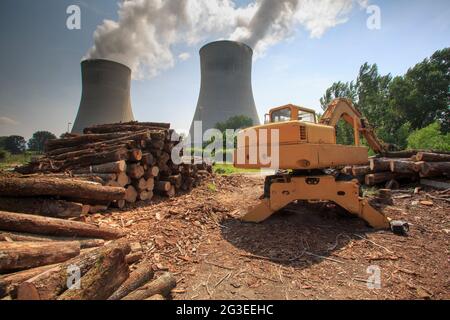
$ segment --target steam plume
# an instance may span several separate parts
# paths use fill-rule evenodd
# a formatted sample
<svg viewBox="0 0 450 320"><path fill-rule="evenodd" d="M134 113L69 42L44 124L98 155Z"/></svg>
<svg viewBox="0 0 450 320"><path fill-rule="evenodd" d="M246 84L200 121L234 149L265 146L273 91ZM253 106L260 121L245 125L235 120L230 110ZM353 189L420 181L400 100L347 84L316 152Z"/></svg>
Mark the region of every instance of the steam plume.
<svg viewBox="0 0 450 320"><path fill-rule="evenodd" d="M362 6L367 5L366 0L255 0L246 6L237 7L233 0L124 0L119 6L119 21L105 20L94 33L94 45L87 54L86 58L107 59L119 62L129 66L134 72L134 78L153 77L163 70L174 66L177 57L182 53L174 54L178 47L195 45L207 40L230 39L245 42L256 50L257 54L262 54L271 46L293 35L299 26L303 26L313 37L321 37L326 30L347 21L355 1Z"/></svg>

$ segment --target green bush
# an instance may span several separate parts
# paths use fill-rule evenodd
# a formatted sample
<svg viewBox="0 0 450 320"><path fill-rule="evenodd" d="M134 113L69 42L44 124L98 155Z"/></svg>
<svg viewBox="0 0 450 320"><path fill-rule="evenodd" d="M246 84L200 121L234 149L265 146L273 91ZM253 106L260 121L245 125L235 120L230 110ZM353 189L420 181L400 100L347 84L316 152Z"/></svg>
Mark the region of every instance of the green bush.
<svg viewBox="0 0 450 320"><path fill-rule="evenodd" d="M436 122L422 129L415 131L409 136L408 141L408 149L427 149L445 151L450 151L450 133L443 134L440 129L440 124Z"/></svg>
<svg viewBox="0 0 450 320"><path fill-rule="evenodd" d="M8 157L9 153L5 150L0 150L0 161L5 161Z"/></svg>

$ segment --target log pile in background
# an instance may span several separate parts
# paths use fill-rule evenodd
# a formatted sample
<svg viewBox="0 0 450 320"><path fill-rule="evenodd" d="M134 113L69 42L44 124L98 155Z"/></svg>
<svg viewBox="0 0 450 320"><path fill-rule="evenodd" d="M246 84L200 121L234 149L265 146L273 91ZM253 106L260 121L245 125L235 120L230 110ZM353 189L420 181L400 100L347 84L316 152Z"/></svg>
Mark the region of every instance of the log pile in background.
<svg viewBox="0 0 450 320"><path fill-rule="evenodd" d="M413 182L425 178L450 178L450 153L436 151L432 152L408 150L407 151L391 152L382 157L373 157L369 158L369 164L365 166L359 166L347 167L343 169L343 173L352 175L357 178L360 182L368 186L383 185L389 189L396 189L404 182Z"/></svg>
<svg viewBox="0 0 450 320"><path fill-rule="evenodd" d="M170 129L170 124L129 122L125 123L100 125L85 129L83 135L76 136L70 135L65 138L47 141L45 156L23 167L17 169L19 173L28 174L43 173L52 178L84 180L100 183L105 186L126 188L124 199L111 201L103 200L81 201L81 203L99 207L112 205L122 209L126 203L151 200L155 194L170 197L175 196L178 191L189 191L200 183L202 179L212 173L212 167L202 162L185 161L180 165L174 164L171 159L172 150L180 143L180 139L173 140L177 136L174 131ZM76 201L84 197L74 197Z"/></svg>

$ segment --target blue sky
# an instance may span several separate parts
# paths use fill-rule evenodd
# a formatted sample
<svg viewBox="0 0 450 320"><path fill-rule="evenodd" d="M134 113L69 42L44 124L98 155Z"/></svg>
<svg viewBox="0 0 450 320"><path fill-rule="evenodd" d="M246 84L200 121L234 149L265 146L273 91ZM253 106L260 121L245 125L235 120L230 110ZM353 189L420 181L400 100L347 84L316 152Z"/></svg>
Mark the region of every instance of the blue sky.
<svg viewBox="0 0 450 320"><path fill-rule="evenodd" d="M294 103L320 110L319 99L334 81L348 81L355 78L360 66L365 62L377 63L381 73L403 74L411 66L429 56L435 51L450 46L450 2L446 0L428 1L424 0L410 1L405 0L381 1L372 0L371 3L380 6L382 15L381 30L370 30L366 28L367 12L356 7L350 15L348 22L330 29L319 39L311 39L307 31L300 27L293 38L271 47L262 58L255 60L253 68L253 90L259 114L261 119L269 108L288 103ZM67 122L74 122L81 95L80 61L93 43L92 35L98 25L105 19L117 19L117 1L15 0L2 0L0 4L0 124L0 135L19 134L29 138L36 130L47 130L59 134L67 130ZM151 79L132 81L132 104L136 119L142 121L170 121L176 129L185 130L189 128L197 102L200 83L200 71L198 49L205 43L216 39L212 38L190 47L174 47L176 54L186 51L192 55L187 61L178 61L174 67ZM82 12L82 30L71 31L66 28L66 8L72 4L80 5ZM239 4L245 4L249 1L235 1Z"/></svg>

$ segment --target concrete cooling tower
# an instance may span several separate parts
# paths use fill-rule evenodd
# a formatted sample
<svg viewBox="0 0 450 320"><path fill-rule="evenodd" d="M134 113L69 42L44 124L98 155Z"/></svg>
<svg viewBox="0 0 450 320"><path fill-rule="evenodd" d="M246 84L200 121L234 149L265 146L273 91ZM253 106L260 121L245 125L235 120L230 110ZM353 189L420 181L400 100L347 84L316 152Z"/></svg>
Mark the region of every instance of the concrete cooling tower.
<svg viewBox="0 0 450 320"><path fill-rule="evenodd" d="M250 47L242 43L230 41L218 41L207 44L200 50L201 64L201 86L199 98L193 122L190 131L193 136L194 124L195 121L202 121L203 132L214 127L219 122L223 122L234 116L244 115L252 119L255 126L260 124L253 95L251 79L252 71L252 60L253 52Z"/></svg>
<svg viewBox="0 0 450 320"><path fill-rule="evenodd" d="M111 61L94 59L96 60L86 60L81 63L82 77L82 96L77 116L73 128L72 133L82 133L83 129L93 125L133 121L134 118L131 106L130 90L131 76L131 71L127 66Z"/></svg>

